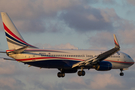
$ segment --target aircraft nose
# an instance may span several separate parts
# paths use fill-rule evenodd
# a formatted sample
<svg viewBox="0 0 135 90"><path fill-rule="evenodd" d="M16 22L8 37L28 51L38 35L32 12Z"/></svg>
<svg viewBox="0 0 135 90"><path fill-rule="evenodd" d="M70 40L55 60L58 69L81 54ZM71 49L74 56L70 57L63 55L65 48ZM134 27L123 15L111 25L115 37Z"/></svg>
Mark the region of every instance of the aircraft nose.
<svg viewBox="0 0 135 90"><path fill-rule="evenodd" d="M132 65L135 63L133 59L131 58Z"/></svg>
<svg viewBox="0 0 135 90"><path fill-rule="evenodd" d="M129 61L131 64L132 65L135 63L133 59L130 57L129 56Z"/></svg>

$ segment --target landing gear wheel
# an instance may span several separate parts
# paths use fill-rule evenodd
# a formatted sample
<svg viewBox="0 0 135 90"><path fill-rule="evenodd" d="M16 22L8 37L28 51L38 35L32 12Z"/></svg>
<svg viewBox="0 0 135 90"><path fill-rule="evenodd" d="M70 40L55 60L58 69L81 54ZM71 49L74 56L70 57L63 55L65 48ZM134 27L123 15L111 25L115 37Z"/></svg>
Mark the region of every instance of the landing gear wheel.
<svg viewBox="0 0 135 90"><path fill-rule="evenodd" d="M58 72L57 75L60 79L60 74L62 73Z"/></svg>
<svg viewBox="0 0 135 90"><path fill-rule="evenodd" d="M122 72L121 71L120 76L124 76L124 73Z"/></svg>
<svg viewBox="0 0 135 90"><path fill-rule="evenodd" d="M85 71L82 71L82 76L85 76Z"/></svg>
<svg viewBox="0 0 135 90"><path fill-rule="evenodd" d="M81 71L78 71L78 76L81 76Z"/></svg>
<svg viewBox="0 0 135 90"><path fill-rule="evenodd" d="M65 77L65 73L62 73L62 77Z"/></svg>
<svg viewBox="0 0 135 90"><path fill-rule="evenodd" d="M65 73L59 72L58 71L57 75L60 79L60 77L65 77Z"/></svg>
<svg viewBox="0 0 135 90"><path fill-rule="evenodd" d="M78 76L85 76L85 71L78 71Z"/></svg>

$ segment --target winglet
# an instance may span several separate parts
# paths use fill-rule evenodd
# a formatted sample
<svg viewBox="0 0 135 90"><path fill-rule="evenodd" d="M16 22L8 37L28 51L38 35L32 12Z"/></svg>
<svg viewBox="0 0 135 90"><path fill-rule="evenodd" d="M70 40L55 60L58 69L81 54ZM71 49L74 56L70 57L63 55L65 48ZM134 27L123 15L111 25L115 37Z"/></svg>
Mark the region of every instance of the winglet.
<svg viewBox="0 0 135 90"><path fill-rule="evenodd" d="M120 48L120 46L118 42L117 38L115 34L113 34L114 38L115 47L118 48Z"/></svg>

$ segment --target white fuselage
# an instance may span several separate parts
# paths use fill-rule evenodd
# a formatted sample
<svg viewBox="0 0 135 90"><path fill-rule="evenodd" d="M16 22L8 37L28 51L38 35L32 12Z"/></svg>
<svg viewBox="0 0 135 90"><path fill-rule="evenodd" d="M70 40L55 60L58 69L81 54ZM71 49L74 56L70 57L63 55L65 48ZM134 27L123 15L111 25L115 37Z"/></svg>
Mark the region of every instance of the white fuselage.
<svg viewBox="0 0 135 90"><path fill-rule="evenodd" d="M24 63L43 68L58 68L63 64L63 63L62 62L67 63L67 65L72 66L72 65L81 61L84 61L91 58L95 57L100 54L104 52L104 51L85 50L45 50L37 49L31 50L33 49L27 49L29 50L25 50L24 53L18 54L10 54L8 55L16 60ZM116 69L127 68L131 66L131 65L135 63L134 62L132 58L128 55L122 52L119 52L105 59L104 61L107 61L111 63L112 65L112 69ZM46 63L43 65L39 65L42 64L38 62ZM8 53L11 50L7 50ZM61 61L61 62L56 63L58 62L55 61ZM51 63L55 63L55 65L53 64ZM46 62L43 61L48 61ZM63 65L62 68L64 67ZM61 63L62 63L61 65L60 63ZM36 63L38 64L35 64ZM56 64L56 67L55 66Z"/></svg>

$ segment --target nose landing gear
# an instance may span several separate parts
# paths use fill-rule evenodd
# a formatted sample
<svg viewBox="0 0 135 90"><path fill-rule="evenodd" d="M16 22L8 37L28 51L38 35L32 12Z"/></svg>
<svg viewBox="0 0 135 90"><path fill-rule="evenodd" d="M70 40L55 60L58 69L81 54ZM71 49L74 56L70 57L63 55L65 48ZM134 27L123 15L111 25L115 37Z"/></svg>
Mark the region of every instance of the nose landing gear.
<svg viewBox="0 0 135 90"><path fill-rule="evenodd" d="M124 76L124 75L123 71L122 73L123 69L120 69L121 73L120 71L120 76Z"/></svg>

